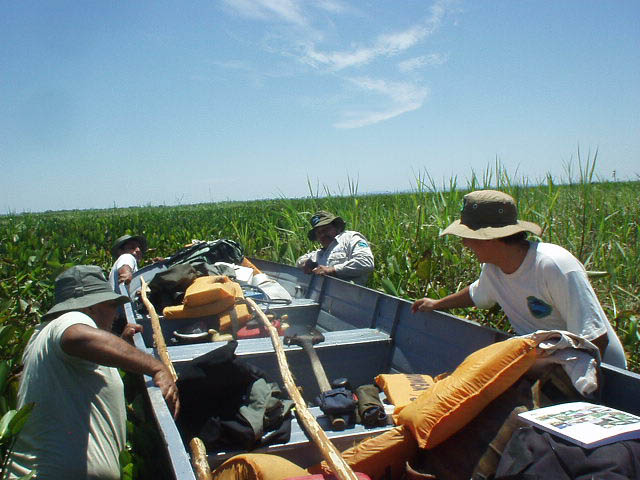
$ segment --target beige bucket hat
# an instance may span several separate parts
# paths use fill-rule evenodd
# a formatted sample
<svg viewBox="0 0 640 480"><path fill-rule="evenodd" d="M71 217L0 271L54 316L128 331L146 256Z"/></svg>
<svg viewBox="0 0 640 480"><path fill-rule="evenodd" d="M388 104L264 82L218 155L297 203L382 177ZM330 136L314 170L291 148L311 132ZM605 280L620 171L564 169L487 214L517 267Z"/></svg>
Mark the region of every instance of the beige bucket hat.
<svg viewBox="0 0 640 480"><path fill-rule="evenodd" d="M450 234L465 238L487 240L505 237L524 231L528 231L537 235L541 235L541 228L537 224L517 219L517 209L514 199L508 194L493 190L482 190L472 192L464 196L463 207L460 220L456 220L440 233L441 236Z"/></svg>

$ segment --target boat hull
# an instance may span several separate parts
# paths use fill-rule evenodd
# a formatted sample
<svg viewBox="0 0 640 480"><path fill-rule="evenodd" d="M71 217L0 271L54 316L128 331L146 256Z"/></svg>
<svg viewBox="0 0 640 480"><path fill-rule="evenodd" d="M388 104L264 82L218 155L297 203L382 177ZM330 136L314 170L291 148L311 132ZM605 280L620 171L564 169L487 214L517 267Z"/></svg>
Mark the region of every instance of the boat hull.
<svg viewBox="0 0 640 480"><path fill-rule="evenodd" d="M411 313L411 302L332 277L308 275L293 267L252 258L254 265L280 283L295 299L291 305L284 307L293 323L307 323L326 333L326 341L316 347L329 378L347 377L353 385L372 383L376 375L382 373L416 373L434 375L452 371L471 353L490 344L508 338L509 334L443 312ZM189 456L174 422L159 391L149 378L145 377L147 391L158 428L166 446L175 479L195 479ZM640 375L603 364L602 403L640 416ZM320 460L317 450L294 420L291 440L285 445L277 445L256 451L277 454L305 467ZM281 380L270 339L239 340L236 353L262 368L273 382ZM308 401L318 393L317 385L300 347L285 347L297 383L303 388ZM178 373L193 359L225 344L216 342L172 346L169 341L169 353ZM368 429L358 425L343 432L327 431L329 437L339 449L347 448L358 440L384 431L391 426ZM165 267L155 264L138 272L132 281L130 291L137 289L143 276L147 282ZM150 334L136 335L134 341L139 348L155 355ZM215 452L207 454L212 468L236 452ZM151 329L147 318L128 309L129 320L141 323L148 333ZM165 337L169 339L176 327L166 320L161 323ZM316 407L314 412L321 422L325 420Z"/></svg>

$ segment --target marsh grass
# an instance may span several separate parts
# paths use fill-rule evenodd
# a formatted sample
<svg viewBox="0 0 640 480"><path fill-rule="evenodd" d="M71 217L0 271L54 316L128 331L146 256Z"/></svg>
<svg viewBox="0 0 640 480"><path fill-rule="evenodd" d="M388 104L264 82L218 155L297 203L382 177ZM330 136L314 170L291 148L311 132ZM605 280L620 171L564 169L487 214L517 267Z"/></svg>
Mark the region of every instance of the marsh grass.
<svg viewBox="0 0 640 480"><path fill-rule="evenodd" d="M463 185L455 176L439 186L426 170L415 175L415 186L411 192L393 194L359 195L359 182L348 178L347 187L336 192L308 181L309 193L307 198L156 207L54 212L0 216L0 326L7 341L0 345L0 359L10 360L14 369L30 330L53 303L53 278L72 264L89 263L100 265L107 271L113 261L108 251L113 241L125 232L146 234L151 250L148 257L168 255L193 239L231 238L241 243L248 255L290 264L301 254L317 247L307 237L309 215L321 208L343 216L349 229L360 231L369 239L376 258L376 269L368 285L412 300L425 295L440 297L460 289L476 279L481 267L456 237L438 237L440 231L459 216L464 193L478 188L496 188L511 194L517 201L521 218L537 222L544 229L540 239L561 245L575 254L593 274L592 283L628 354L631 370L640 371L640 342L638 320L640 289L636 269L640 261L637 193L640 182L602 182L594 178L597 153L588 153L584 160L579 151L577 159L565 165L566 178L555 180L549 175L535 181L508 173L498 160L480 173L473 172ZM453 312L508 331L509 325L501 311L468 309Z"/></svg>

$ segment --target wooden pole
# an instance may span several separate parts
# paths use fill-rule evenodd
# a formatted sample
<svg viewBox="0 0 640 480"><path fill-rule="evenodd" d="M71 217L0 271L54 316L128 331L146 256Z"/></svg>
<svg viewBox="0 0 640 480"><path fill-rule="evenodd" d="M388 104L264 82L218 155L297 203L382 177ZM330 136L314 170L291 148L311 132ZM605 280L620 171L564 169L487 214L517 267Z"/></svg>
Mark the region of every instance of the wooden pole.
<svg viewBox="0 0 640 480"><path fill-rule="evenodd" d="M158 315L152 303L147 299L147 290L148 286L143 277L141 277L141 298L149 314L153 331L153 339L161 361L169 370L175 382L178 378L174 367L171 361L162 332ZM191 440L190 445L192 456L192 463L198 480L211 480L212 476L206 453L206 449L202 441L197 436Z"/></svg>
<svg viewBox="0 0 640 480"><path fill-rule="evenodd" d="M169 370L175 382L177 379L177 375L170 358L162 332L159 320L159 318L153 305L147 298L147 293L148 285L142 276L141 281L142 286L141 291L141 297L146 308L149 314L153 331L153 339L161 361Z"/></svg>
<svg viewBox="0 0 640 480"><path fill-rule="evenodd" d="M319 449L336 477L340 480L358 480L357 476L343 458L340 453L331 442L324 431L317 422L315 418L309 411L304 400L299 391L292 377L280 339L277 330L269 321L264 313L251 298L246 298L247 303L251 306L269 332L272 343L274 347L285 388L294 402L299 417L313 441Z"/></svg>
<svg viewBox="0 0 640 480"><path fill-rule="evenodd" d="M193 437L189 444L192 455L192 463L198 480L211 480L212 474L208 461L206 452L206 448L202 440L197 437Z"/></svg>

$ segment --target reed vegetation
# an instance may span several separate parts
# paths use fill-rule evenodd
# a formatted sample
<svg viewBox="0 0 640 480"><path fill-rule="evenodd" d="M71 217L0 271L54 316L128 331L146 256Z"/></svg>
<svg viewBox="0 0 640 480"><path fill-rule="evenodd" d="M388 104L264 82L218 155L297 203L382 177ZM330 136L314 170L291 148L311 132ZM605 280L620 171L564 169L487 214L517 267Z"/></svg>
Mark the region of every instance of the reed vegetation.
<svg viewBox="0 0 640 480"><path fill-rule="evenodd" d="M640 286L635 266L640 264L638 182L603 182L593 178L596 156L583 163L578 162L577 174L567 167L568 178L555 181L550 175L534 185L527 179L510 176L499 162L479 174L473 173L462 187L454 177L447 184L437 185L426 170L416 176L414 191L393 194L359 195L357 182L349 179L347 192L315 187L309 181L309 195L305 198L189 205L68 211L0 216L0 358L16 366L23 345L42 315L53 304L53 278L64 269L75 264L98 264L108 271L112 262L108 248L116 238L126 232L146 234L150 248L147 258L168 255L193 239L231 238L243 245L247 255L290 264L302 253L317 247L306 236L310 214L319 209L329 210L346 219L348 228L362 232L371 242L377 266L368 286L411 299L425 295L438 297L457 290L477 278L480 266L456 237L438 237L440 230L459 217L463 194L479 188L495 188L511 194L518 203L520 217L538 223L543 229L542 240L562 245L576 255L591 273L593 285L629 356L631 370L640 371L640 337L637 326L640 303ZM500 328L509 329L501 312L470 309L455 313Z"/></svg>

